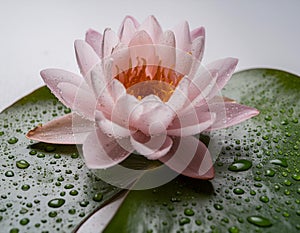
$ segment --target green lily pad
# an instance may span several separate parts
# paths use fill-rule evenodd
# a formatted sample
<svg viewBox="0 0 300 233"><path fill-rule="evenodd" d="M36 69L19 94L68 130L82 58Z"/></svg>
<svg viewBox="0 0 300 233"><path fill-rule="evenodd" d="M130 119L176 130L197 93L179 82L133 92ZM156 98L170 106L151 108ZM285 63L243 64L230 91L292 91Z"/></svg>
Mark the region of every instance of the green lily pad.
<svg viewBox="0 0 300 233"><path fill-rule="evenodd" d="M22 99L8 108L0 114L0 177L1 181L0 188L0 220L1 232L71 232L90 214L113 196L120 190L105 183L95 176L91 171L87 169L82 158L78 154L76 146L54 145L33 142L24 137L27 131L40 123L44 123L53 118L71 112L66 108L51 94L47 88L43 87Z"/></svg>
<svg viewBox="0 0 300 233"><path fill-rule="evenodd" d="M138 191L131 191L126 199L104 232L237 232L300 232L300 100L300 77L282 71L267 69L254 69L236 73L224 90L224 95L246 105L253 106L260 110L260 115L239 125L215 132L209 140L221 141L222 150L215 164L216 178L210 181L195 180L180 176L166 185L153 189Z"/></svg>

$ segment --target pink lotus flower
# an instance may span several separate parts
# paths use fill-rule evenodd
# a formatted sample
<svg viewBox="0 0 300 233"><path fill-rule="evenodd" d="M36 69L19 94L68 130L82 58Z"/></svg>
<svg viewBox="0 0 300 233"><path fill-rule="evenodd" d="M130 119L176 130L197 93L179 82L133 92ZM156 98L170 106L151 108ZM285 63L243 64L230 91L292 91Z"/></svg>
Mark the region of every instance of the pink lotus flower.
<svg viewBox="0 0 300 233"><path fill-rule="evenodd" d="M83 144L83 154L88 167L94 169L104 169L115 165L126 159L133 152L137 152L150 160L159 160L177 172L190 177L202 179L212 179L214 175L213 163L209 152L206 146L194 136L204 131L210 131L227 127L237 124L258 114L258 110L236 103L229 99L217 95L230 78L237 64L237 59L231 58L221 59L210 64L205 68L200 65L204 49L205 32L203 26L190 31L188 22L183 22L173 30L163 31L155 17L150 16L141 25L132 16L126 16L117 34L110 29L106 29L103 35L93 30L87 31L85 41L79 40L75 41L75 46L77 61L83 78L75 74L60 69L47 69L42 71L41 75L46 84L60 101L73 110L73 113L61 117L32 130L27 134L28 138L49 143L72 144Z"/></svg>

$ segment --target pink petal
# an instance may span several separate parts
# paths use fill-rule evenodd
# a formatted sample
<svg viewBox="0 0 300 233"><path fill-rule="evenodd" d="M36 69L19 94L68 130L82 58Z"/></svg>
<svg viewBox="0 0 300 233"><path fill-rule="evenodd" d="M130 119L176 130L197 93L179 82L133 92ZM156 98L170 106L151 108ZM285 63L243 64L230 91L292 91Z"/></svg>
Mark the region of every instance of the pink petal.
<svg viewBox="0 0 300 233"><path fill-rule="evenodd" d="M119 98L113 107L110 120L126 128L129 128L130 124L130 122L134 121L138 118L141 113L141 109L137 108L137 107L140 103L134 96L127 94Z"/></svg>
<svg viewBox="0 0 300 233"><path fill-rule="evenodd" d="M206 95L207 97L211 91L217 77L216 76L218 74L214 74L215 76L212 76L211 72L204 67L200 67L197 71L193 78L189 87L189 92L188 97L190 101L190 107L194 107L200 104L203 104L203 100L205 102Z"/></svg>
<svg viewBox="0 0 300 233"><path fill-rule="evenodd" d="M160 38L159 43L160 44L176 48L176 44L175 35L173 32L173 31L168 30L166 31L162 34Z"/></svg>
<svg viewBox="0 0 300 233"><path fill-rule="evenodd" d="M219 103L221 102L217 103L211 104L209 106L211 111L215 112L216 114L216 119L212 126L206 130L208 131L225 128L230 126L235 125L259 114L259 112L257 109L235 103L229 102Z"/></svg>
<svg viewBox="0 0 300 233"><path fill-rule="evenodd" d="M92 120L94 119L94 112L96 108L96 100L93 94L86 88L86 84L81 86L76 86L70 83L69 83L62 82L58 84L59 94L66 104L66 106L70 107L72 110L89 119Z"/></svg>
<svg viewBox="0 0 300 233"><path fill-rule="evenodd" d="M172 69L174 69L174 68L176 64L176 47L175 36L173 32L171 31L165 31L162 35L160 39L159 44L162 46L156 46L156 52L158 57L161 62L161 66L164 67Z"/></svg>
<svg viewBox="0 0 300 233"><path fill-rule="evenodd" d="M85 37L85 41L93 48L97 55L101 58L102 52L102 38L103 38L102 34L92 29L89 29L86 33Z"/></svg>
<svg viewBox="0 0 300 233"><path fill-rule="evenodd" d="M94 66L101 61L99 57L90 45L86 42L82 40L76 40L74 44L75 48L76 56L78 65L80 69L82 75L85 76L88 71Z"/></svg>
<svg viewBox="0 0 300 233"><path fill-rule="evenodd" d="M128 15L126 16L125 16L119 28L118 33L119 38L121 37L122 31L124 27L124 24L129 21L132 23L135 28L138 28L140 24L139 23L133 16Z"/></svg>
<svg viewBox="0 0 300 233"><path fill-rule="evenodd" d="M182 116L180 116L174 119L171 125L169 126L167 131L168 135L184 137L187 136L195 135L202 132L211 126L214 122L216 118L216 113L204 112L202 110L196 111L199 109L195 108L195 111L191 111L188 113Z"/></svg>
<svg viewBox="0 0 300 233"><path fill-rule="evenodd" d="M125 139L121 142L112 137L109 137L105 134L99 129L95 131L97 132L93 132L88 136L83 145L83 153L86 164L88 168L93 169L104 169L115 165L126 159L130 155L133 150L131 147L128 139Z"/></svg>
<svg viewBox="0 0 300 233"><path fill-rule="evenodd" d="M62 82L73 84L75 86L79 86L84 85L84 80L79 76L73 73L66 71L58 69L48 69L41 71L41 75L44 81L47 86L58 99L65 105L67 105L67 104L64 100L61 95L60 90L57 85Z"/></svg>
<svg viewBox="0 0 300 233"><path fill-rule="evenodd" d="M175 27L173 31L174 31L176 40L176 44L177 48L178 48L186 52L190 52L191 50L191 42L190 31L189 27L188 22L185 21Z"/></svg>
<svg viewBox="0 0 300 233"><path fill-rule="evenodd" d="M157 20L154 16L150 15L152 16L147 17L147 18L140 26L138 30L141 31L146 31L149 36L150 34L150 37L152 40L154 44L156 44L158 43L161 36L163 32L162 33L162 29Z"/></svg>
<svg viewBox="0 0 300 233"><path fill-rule="evenodd" d="M136 131L124 127L111 121L106 118L102 112L97 111L95 116L96 122L99 127L102 131L102 132L111 137L118 138L122 138L127 137L133 134Z"/></svg>
<svg viewBox="0 0 300 233"><path fill-rule="evenodd" d="M188 89L190 85L190 81L187 77L183 77L183 78L179 83L175 90L166 104L176 113L181 110L188 99Z"/></svg>
<svg viewBox="0 0 300 233"><path fill-rule="evenodd" d="M125 95L126 95L126 90L124 86L121 82L116 79L113 79L111 83L110 82L111 95L114 100L115 103L119 98L120 98Z"/></svg>
<svg viewBox="0 0 300 233"><path fill-rule="evenodd" d="M212 75L217 77L216 82L211 84L214 84L212 89L207 97L209 99L219 94L222 89L230 79L235 69L238 62L238 59L232 58L227 58L219 60L218 60L212 63L207 66L208 69Z"/></svg>
<svg viewBox="0 0 300 233"><path fill-rule="evenodd" d="M176 72L177 72L188 77L190 80L193 76L194 75L190 75L192 67L196 60L195 59L191 54L177 50L176 53L176 64L175 68Z"/></svg>
<svg viewBox="0 0 300 233"><path fill-rule="evenodd" d="M96 97L97 97L107 90L107 86L108 84L106 79L107 79L106 75L103 70L102 68L102 64L101 63L97 63L88 73L87 72L86 79L94 93Z"/></svg>
<svg viewBox="0 0 300 233"><path fill-rule="evenodd" d="M173 142L171 138L166 135L162 135L150 137L148 137L148 141L144 142L143 139L146 135L140 136L140 132L134 135L130 138L131 142L132 145L137 152L142 155L151 160L155 160L158 159L168 153L172 146ZM142 141L141 139L142 136Z"/></svg>
<svg viewBox="0 0 300 233"><path fill-rule="evenodd" d="M93 130L94 126L93 122L85 119L76 114L69 114L59 117L43 125L40 125L35 128L27 133L26 137L32 140L49 143L58 144L82 144L85 140L88 134Z"/></svg>
<svg viewBox="0 0 300 233"><path fill-rule="evenodd" d="M197 72L192 80L189 90L189 98L193 106L199 105L219 94L221 90L230 78L237 64L237 59L228 58L226 59L222 59L214 62L210 64L206 67L201 67Z"/></svg>
<svg viewBox="0 0 300 233"><path fill-rule="evenodd" d="M102 53L102 58L104 58L111 55L119 43L119 38L114 31L113 31L109 28L107 28L104 32L103 36Z"/></svg>
<svg viewBox="0 0 300 233"><path fill-rule="evenodd" d="M110 115L114 103L113 99L110 94L108 87L107 78L102 68L102 64L98 63L100 64L95 65L91 71L87 73L86 78L86 79L90 84L95 97L97 100L97 109L105 113L106 116Z"/></svg>
<svg viewBox="0 0 300 233"><path fill-rule="evenodd" d="M132 115L136 118L131 119L132 125L147 135L157 135L162 133L166 131L166 129L173 119L175 114L173 110L159 99L159 97L153 95L149 95L142 99L137 107L132 111Z"/></svg>
<svg viewBox="0 0 300 233"><path fill-rule="evenodd" d="M137 46L142 45L153 44L153 42L150 36L146 31L142 30L143 31L138 31L131 40L129 44L129 47Z"/></svg>
<svg viewBox="0 0 300 233"><path fill-rule="evenodd" d="M205 37L205 28L203 27L199 27L191 31L190 36L191 36L191 40L194 41L196 38L204 36L202 37Z"/></svg>
<svg viewBox="0 0 300 233"><path fill-rule="evenodd" d="M121 42L128 45L130 41L133 37L137 30L137 27L139 27L139 23L131 16L126 16L121 25L119 31L118 35L120 39Z"/></svg>
<svg viewBox="0 0 300 233"><path fill-rule="evenodd" d="M213 165L210 154L208 150L204 144L196 138L192 136L187 137L179 138L173 138L173 146L167 155L159 159L161 161L170 168L175 171L186 176L198 179L207 180L214 178L214 170Z"/></svg>
<svg viewBox="0 0 300 233"><path fill-rule="evenodd" d="M198 37L194 40L193 40L191 48L191 52L194 57L199 61L201 61L204 53L205 39L204 37Z"/></svg>

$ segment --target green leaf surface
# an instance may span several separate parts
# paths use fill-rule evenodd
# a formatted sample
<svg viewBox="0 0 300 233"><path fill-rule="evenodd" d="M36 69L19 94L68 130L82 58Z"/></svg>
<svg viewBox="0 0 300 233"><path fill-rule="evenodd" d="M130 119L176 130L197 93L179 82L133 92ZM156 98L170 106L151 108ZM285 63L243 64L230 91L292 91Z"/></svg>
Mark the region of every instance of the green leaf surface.
<svg viewBox="0 0 300 233"><path fill-rule="evenodd" d="M282 71L266 69L255 69L236 73L224 90L224 95L239 102L260 109L260 115L239 125L215 132L209 140L218 142L222 148L215 165L216 177L210 181L195 180L180 176L166 185L153 189L141 191L131 191L127 198L104 232L229 232L233 233L242 232L300 232L300 100L300 81L299 77Z"/></svg>
<svg viewBox="0 0 300 233"><path fill-rule="evenodd" d="M105 183L93 175L91 171L87 169L82 158L78 154L76 146L54 145L33 142L24 137L27 131L40 123L44 123L56 117L71 112L66 108L51 94L47 88L43 87L22 99L8 108L0 114L0 195L0 232L66 232L70 232L91 213L120 190Z"/></svg>

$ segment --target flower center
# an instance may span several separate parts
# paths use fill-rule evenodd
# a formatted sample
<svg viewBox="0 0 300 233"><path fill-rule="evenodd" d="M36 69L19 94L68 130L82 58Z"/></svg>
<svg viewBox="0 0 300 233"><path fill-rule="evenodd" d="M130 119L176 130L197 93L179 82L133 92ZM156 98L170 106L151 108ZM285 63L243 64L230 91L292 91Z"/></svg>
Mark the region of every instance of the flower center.
<svg viewBox="0 0 300 233"><path fill-rule="evenodd" d="M171 96L175 89L178 84L183 77L183 75L169 68L163 67L159 65L146 65L144 60L142 66L137 66L134 68L130 68L127 70L119 73L114 77L117 79L126 87L127 93L133 95L140 100L144 98L145 96L153 94L159 97L163 102L167 102Z"/></svg>

